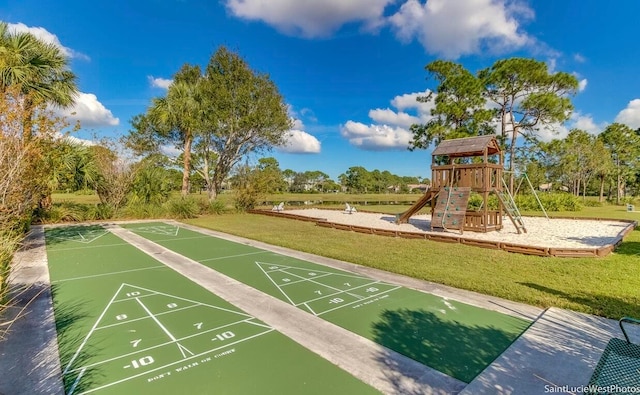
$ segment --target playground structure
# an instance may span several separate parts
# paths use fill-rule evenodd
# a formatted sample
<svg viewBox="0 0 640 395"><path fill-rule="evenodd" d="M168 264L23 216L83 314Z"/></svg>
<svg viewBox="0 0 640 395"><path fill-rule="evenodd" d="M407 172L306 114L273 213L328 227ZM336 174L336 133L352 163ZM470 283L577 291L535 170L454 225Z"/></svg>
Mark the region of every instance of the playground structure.
<svg viewBox="0 0 640 395"><path fill-rule="evenodd" d="M502 229L503 214L507 214L515 226L518 233L527 232L519 211L503 180L504 162L503 154L494 135L473 137L447 140L440 143L432 153L432 184L423 197L410 208L398 216L396 223L407 223L411 217L428 204L431 203L431 228L453 229L462 231L488 232ZM467 204L472 191L482 197L482 204L479 210L467 210ZM488 201L490 194L496 194L500 203L497 210L489 209Z"/></svg>

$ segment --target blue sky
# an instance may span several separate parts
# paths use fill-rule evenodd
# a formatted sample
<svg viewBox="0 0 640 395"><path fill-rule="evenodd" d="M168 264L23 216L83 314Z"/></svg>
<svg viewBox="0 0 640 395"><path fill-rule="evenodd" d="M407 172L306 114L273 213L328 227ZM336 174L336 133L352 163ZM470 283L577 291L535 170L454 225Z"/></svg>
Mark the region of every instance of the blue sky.
<svg viewBox="0 0 640 395"><path fill-rule="evenodd" d="M434 80L428 80L423 66L436 59L455 60L474 72L493 64L497 59L517 56L532 57L547 63L551 70L573 73L580 82L580 90L573 99L575 110L570 122L555 127L559 139L575 126L596 135L612 122L622 122L633 128L640 128L640 48L637 30L640 2L633 0L607 1L583 0L542 1L464 0L140 0L132 1L26 0L0 0L0 18L16 30L28 30L61 46L71 59L71 68L77 75L81 95L73 111L84 127L76 137L116 136L128 133L132 116L144 112L153 97L163 95L173 74L185 63L204 65L221 44L240 54L254 70L269 74L282 93L296 123L288 144L268 154L277 158L282 168L296 171L321 170L335 178L352 166L384 170L400 175L430 177L430 150L408 151L409 125L429 119L430 103L417 103L414 97L436 87Z"/></svg>

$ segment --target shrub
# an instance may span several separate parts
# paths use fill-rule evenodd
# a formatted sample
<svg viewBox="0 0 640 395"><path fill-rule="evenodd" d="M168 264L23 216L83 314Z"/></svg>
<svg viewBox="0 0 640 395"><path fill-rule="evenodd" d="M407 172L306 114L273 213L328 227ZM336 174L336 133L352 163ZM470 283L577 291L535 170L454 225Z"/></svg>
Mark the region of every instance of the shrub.
<svg viewBox="0 0 640 395"><path fill-rule="evenodd" d="M125 208L125 215L130 218L142 219L153 218L157 218L166 217L168 209L166 205L150 204L137 201L130 201Z"/></svg>
<svg viewBox="0 0 640 395"><path fill-rule="evenodd" d="M22 233L13 231L1 231L0 234L0 306L5 305L3 304L6 298L7 288L7 281L11 263L13 256L19 245L19 243L22 238ZM0 312L3 309L0 307Z"/></svg>
<svg viewBox="0 0 640 395"><path fill-rule="evenodd" d="M550 212L553 211L557 212L564 211L580 211L582 208L581 198L568 193L554 193L546 194L538 194L541 203L545 210ZM533 193L528 195L518 195L515 200L518 207L521 211L540 211L541 209Z"/></svg>
<svg viewBox="0 0 640 395"><path fill-rule="evenodd" d="M212 201L202 201L201 208L200 212L206 214L214 214L219 215L224 213L226 209L226 204L217 198L216 200Z"/></svg>
<svg viewBox="0 0 640 395"><path fill-rule="evenodd" d="M603 205L603 203L596 200L588 199L583 201L583 205L586 207L602 207Z"/></svg>
<svg viewBox="0 0 640 395"><path fill-rule="evenodd" d="M235 209L241 212L248 210L253 209L257 206L260 199L262 195L258 190L254 188L250 184L238 189L237 189L235 193L234 203Z"/></svg>
<svg viewBox="0 0 640 395"><path fill-rule="evenodd" d="M50 208L39 208L36 212L36 216L35 220L41 223L75 222L80 222L86 220L88 215L89 206L77 203L67 202L53 204Z"/></svg>
<svg viewBox="0 0 640 395"><path fill-rule="evenodd" d="M114 215L115 211L111 205L102 203L97 204L89 206L86 212L85 217L86 220L103 220L112 219Z"/></svg>
<svg viewBox="0 0 640 395"><path fill-rule="evenodd" d="M181 198L173 199L169 200L166 204L167 210L169 215L175 218L183 219L194 218L198 216L199 210L198 203L195 199L187 197L188 198L180 197Z"/></svg>
<svg viewBox="0 0 640 395"><path fill-rule="evenodd" d="M472 192L470 196L468 204L466 209L476 211L482 209L483 205L483 199L481 195L477 193ZM496 195L490 194L488 198L488 202L487 203L490 210L497 210L499 205L499 201Z"/></svg>

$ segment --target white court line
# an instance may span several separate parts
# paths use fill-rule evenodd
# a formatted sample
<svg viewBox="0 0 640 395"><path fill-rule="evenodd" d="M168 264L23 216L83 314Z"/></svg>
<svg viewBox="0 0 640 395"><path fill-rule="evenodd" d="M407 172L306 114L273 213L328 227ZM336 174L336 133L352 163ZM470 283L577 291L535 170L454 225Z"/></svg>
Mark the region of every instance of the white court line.
<svg viewBox="0 0 640 395"><path fill-rule="evenodd" d="M300 278L308 282L313 283L317 285L321 285L330 289L341 292L346 292L346 291L320 282L313 281L312 278L318 277L316 276L309 278L303 277L299 275L292 273L288 272L285 270L281 271L285 273L287 273L286 274ZM364 278L361 279L367 279L367 278L362 277ZM378 282L380 281L376 281L376 283ZM368 279L369 280L371 280L372 279Z"/></svg>
<svg viewBox="0 0 640 395"><path fill-rule="evenodd" d="M212 349L206 351L192 356L151 370L140 373L136 375L125 378L102 386L88 390L77 395L86 394L110 387L117 384L160 370L186 361L204 355L208 353L217 351L221 349L235 345L258 337L274 331L274 329L271 329L264 332L233 342L226 344L223 346Z"/></svg>
<svg viewBox="0 0 640 395"><path fill-rule="evenodd" d="M302 304L314 302L318 300L325 299L325 298L341 294L347 294L356 298L360 300L368 298L370 296L366 296L356 295L348 292L356 289L361 288L375 284L385 284L378 281L372 281L372 282L353 288L346 290L341 291L339 290L331 294L323 295L313 299L308 300L295 305L297 306Z"/></svg>
<svg viewBox="0 0 640 395"><path fill-rule="evenodd" d="M141 227L128 229L130 230L146 233L164 235L168 236L169 235L177 236L179 231L180 227L176 226L166 225L158 225L160 226ZM166 231L169 230L171 231Z"/></svg>
<svg viewBox="0 0 640 395"><path fill-rule="evenodd" d="M199 236L185 237L168 239L154 240L151 241L158 243L162 242L175 241L179 241L197 239L210 239L210 236L208 236L204 235L206 236Z"/></svg>
<svg viewBox="0 0 640 395"><path fill-rule="evenodd" d="M360 276L351 276L347 275L344 277L355 278L362 280L370 280L371 282L357 287L346 290L342 290L320 282L316 282L309 278L306 278L296 274L288 272L284 269L282 269L287 266L284 266L276 270L273 270L268 273L270 273L275 271L287 274L291 276L297 277L305 281L326 287L335 291L335 293L326 295L313 299L298 303L294 302L288 295L281 286L277 284L265 270L262 266L263 262L255 262L259 267L271 281L289 301L293 305L297 307L303 304L311 302L340 294L345 294L361 299L366 298L359 295L351 294L350 291L370 285L383 283L382 282ZM343 275L339 273L335 273L311 270L314 272L319 273L331 274L342 277ZM288 267L290 269L302 269L304 268ZM319 278L319 276L315 276L311 278Z"/></svg>
<svg viewBox="0 0 640 395"><path fill-rule="evenodd" d="M100 238L106 234L110 232L109 231L105 229L103 233L96 237L87 241L86 242L87 239L79 232L77 232L78 234L82 239L82 241L79 241L75 239L68 238L56 236L48 236L52 238L65 241L71 241L86 244L92 243L94 241Z"/></svg>
<svg viewBox="0 0 640 395"><path fill-rule="evenodd" d="M122 271L106 273L94 275L77 277L65 279L57 280L50 282L53 284L69 281L72 281L84 279L95 278L105 276L115 275L120 274L140 271L156 269L163 268L168 268L164 266L155 266L146 268L134 269Z"/></svg>
<svg viewBox="0 0 640 395"><path fill-rule="evenodd" d="M256 251L258 252L253 252L249 253L241 254L227 256L212 258L205 259L197 261L201 263L210 261L226 259L238 257L254 255L266 253L270 252L268 251Z"/></svg>
<svg viewBox="0 0 640 395"><path fill-rule="evenodd" d="M331 309L318 313L317 316L320 316L326 313L340 309L356 303L382 295L386 293L394 291L398 289L403 288L402 286L397 286L397 287L372 295L364 299L362 299L347 303L348 304L341 305Z"/></svg>
<svg viewBox="0 0 640 395"><path fill-rule="evenodd" d="M139 297L135 299L163 331L175 342L179 349L183 357L186 358L186 353L193 355L193 353L185 347L178 343L178 341L160 321L151 312L140 300Z"/></svg>
<svg viewBox="0 0 640 395"><path fill-rule="evenodd" d="M319 315L306 303L302 304L315 316Z"/></svg>
<svg viewBox="0 0 640 395"><path fill-rule="evenodd" d="M128 353L105 359L101 361L70 370L67 374L69 374L82 369L91 368L97 366L123 358L149 351L177 343L173 341L169 341L145 348L138 349ZM189 339L209 333L244 323L272 330L273 328L250 321L255 318L251 318L223 325L197 333L177 339L177 341L181 341Z"/></svg>
<svg viewBox="0 0 640 395"><path fill-rule="evenodd" d="M303 279L296 281L290 282L283 284L282 285L282 286L286 286L295 284L300 283L306 281L306 280L304 277ZM312 277L314 278L322 278L330 275L332 275L328 273L326 274L321 275L317 276ZM280 272L282 272L289 274L283 270Z"/></svg>
<svg viewBox="0 0 640 395"><path fill-rule="evenodd" d="M89 332L73 356L67 365L63 372L63 375L67 374L68 371L72 364L75 360L91 335L94 331L98 324L102 319L108 309L113 301L116 297L124 285L123 283L116 292L112 298L98 318Z"/></svg>
<svg viewBox="0 0 640 395"><path fill-rule="evenodd" d="M87 368L86 367L82 369L81 370L79 374L71 387L68 394L66 395L72 395L76 388L81 378L85 372Z"/></svg>
<svg viewBox="0 0 640 395"><path fill-rule="evenodd" d="M98 327L96 330L99 330L109 328L134 322L148 319L150 317L140 317L142 318L137 318L125 321ZM198 305L184 306L186 307L172 309L168 311L156 314L156 316L160 316L170 314L179 311L189 309L200 306L199 303ZM140 297L154 296L156 295L146 295ZM122 301L115 301L114 304L120 302ZM129 301L130 299L125 300Z"/></svg>
<svg viewBox="0 0 640 395"><path fill-rule="evenodd" d="M215 309L232 313L242 316L246 317L253 318L252 316L243 312L224 308L217 306L207 304L180 297L173 295L168 294L161 292L155 291L141 287L137 286L130 285L130 284L125 283L123 284L133 288L140 289L149 292L157 294L166 296L180 300L186 301L197 304L210 307Z"/></svg>
<svg viewBox="0 0 640 395"><path fill-rule="evenodd" d="M147 313L166 334L175 342L177 341L176 339L168 330L148 309L139 299L140 298L134 298Z"/></svg>
<svg viewBox="0 0 640 395"><path fill-rule="evenodd" d="M98 248L111 247L118 246L131 245L128 243L124 242L122 243L118 243L102 245L89 245L76 247L62 248L56 248L52 246L47 246L47 253L53 253L61 251L65 251L78 250L85 249ZM53 248L50 251L49 248Z"/></svg>
<svg viewBox="0 0 640 395"><path fill-rule="evenodd" d="M295 304L284 291L265 271L262 267L259 262L255 262L258 266L269 279L277 288L287 299L290 303L291 304L295 306Z"/></svg>
<svg viewBox="0 0 640 395"><path fill-rule="evenodd" d="M312 271L317 273L330 274L350 278L363 279L367 279L369 278L353 274L348 274L348 272L342 272L344 271L336 272L331 272L298 267L276 264L271 264L264 262L255 262L260 266L264 265L271 266L279 266L278 269L266 270L268 271L262 270L267 274L276 271L282 271L287 269L300 270L307 270Z"/></svg>

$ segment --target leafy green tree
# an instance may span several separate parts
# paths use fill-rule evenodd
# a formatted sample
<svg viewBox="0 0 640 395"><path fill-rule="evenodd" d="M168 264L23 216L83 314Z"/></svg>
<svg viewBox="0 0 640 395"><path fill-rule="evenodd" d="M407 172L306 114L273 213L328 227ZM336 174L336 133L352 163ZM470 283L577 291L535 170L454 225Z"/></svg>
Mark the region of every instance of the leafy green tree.
<svg viewBox="0 0 640 395"><path fill-rule="evenodd" d="M513 175L515 170L516 148L518 136L522 136L528 139L536 139L535 133L538 128L568 120L573 109L569 96L577 91L578 82L575 76L563 72L549 73L546 63L532 59L518 58L511 58L497 61L490 67L479 72L479 76L485 85L485 95L493 103L498 106L498 120L501 126L501 137L503 141L510 140L508 144L509 160L509 170L511 171L510 188L513 192Z"/></svg>
<svg viewBox="0 0 640 395"><path fill-rule="evenodd" d="M578 129L572 129L564 141L565 147L565 155L564 159L568 173L572 179L572 191L578 197L582 189L583 197L586 193L586 187L594 173L595 167L602 158L598 158L593 155L593 148L595 141L595 137L590 135L585 131Z"/></svg>
<svg viewBox="0 0 640 395"><path fill-rule="evenodd" d="M147 134L156 140L156 144L148 144L156 147L162 142L171 142L182 150L183 160L183 175L181 192L183 197L189 193L189 181L191 169L192 146L195 138L204 128L203 120L204 104L202 98L200 67L185 64L174 77L174 82L170 85L166 97L154 98L146 115L134 119L134 126L143 127L134 133ZM137 143L142 146L142 142Z"/></svg>
<svg viewBox="0 0 640 395"><path fill-rule="evenodd" d="M418 124L410 126L413 136L409 149L422 148L427 148L433 143L438 144L443 140L492 133L490 122L493 117L493 111L485 108L484 88L483 82L459 64L451 61L437 60L428 64L425 68L438 83L435 91L436 95L432 92L425 96L418 97L418 102L428 102L434 100L435 107L431 110L431 114L434 118L425 124Z"/></svg>
<svg viewBox="0 0 640 395"><path fill-rule="evenodd" d="M601 138L597 137L594 142L591 153L594 160L590 169L594 177L598 180L599 184L598 192L599 198L599 202L604 202L604 191L605 181L609 174L611 174L613 170L613 165L611 161L604 159L612 157L611 155Z"/></svg>
<svg viewBox="0 0 640 395"><path fill-rule="evenodd" d="M81 190L93 189L98 176L98 172L92 151L88 146L76 142L69 138L53 140L51 149L46 157L51 173L49 182L51 190L63 190L71 192L75 192Z"/></svg>
<svg viewBox="0 0 640 395"><path fill-rule="evenodd" d="M283 192L287 189L288 185L284 179L278 161L272 157L265 157L258 160L257 170L258 174L257 175L260 181L264 185L263 189L265 193L279 193Z"/></svg>
<svg viewBox="0 0 640 395"><path fill-rule="evenodd" d="M605 128L605 130L598 136L610 153L611 162L613 163L613 174L615 178L616 188L616 204L620 204L622 198L625 194L625 182L627 178L633 174L633 169L637 166L640 153L640 136L632 129L625 125L618 123L614 123Z"/></svg>
<svg viewBox="0 0 640 395"><path fill-rule="evenodd" d="M103 205L113 209L115 215L127 203L127 199L130 195L136 175L136 167L134 163L118 154L121 151L114 140L103 139L100 144L90 147L95 161L98 173L96 181L96 191L100 200Z"/></svg>
<svg viewBox="0 0 640 395"><path fill-rule="evenodd" d="M177 186L170 170L157 163L165 161L154 156L149 156L138 163L135 170L128 198L132 201L139 203L160 205L167 201L171 193Z"/></svg>
<svg viewBox="0 0 640 395"><path fill-rule="evenodd" d="M207 118L206 129L212 132L210 141L212 150L218 154L215 168L210 198L214 200L221 187L222 183L241 158L250 153L268 150L283 142L286 132L292 127L284 101L277 88L267 75L254 73L241 57L222 46L212 55L206 69L203 92Z"/></svg>
<svg viewBox="0 0 640 395"><path fill-rule="evenodd" d="M296 172L291 169L287 169L283 170L282 175L284 180L287 185L287 189L291 192L293 192L293 188L292 187L293 185Z"/></svg>
<svg viewBox="0 0 640 395"><path fill-rule="evenodd" d="M367 193L370 188L372 184L372 180L370 172L363 167L359 166L355 166L349 168L345 174L345 185L349 190L349 192L356 193Z"/></svg>
<svg viewBox="0 0 640 395"><path fill-rule="evenodd" d="M42 41L29 33L13 33L9 31L8 24L0 21L0 93L4 93L9 86L19 86L22 96L24 109L23 126L23 133L27 139L31 138L34 125L33 120L38 105L42 103L63 107L72 106L78 93L75 74L70 71L67 58L59 47Z"/></svg>

